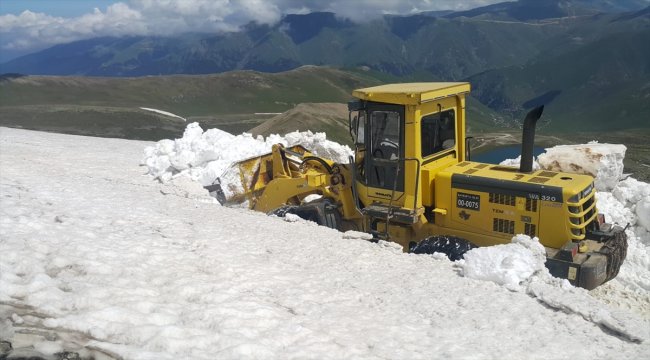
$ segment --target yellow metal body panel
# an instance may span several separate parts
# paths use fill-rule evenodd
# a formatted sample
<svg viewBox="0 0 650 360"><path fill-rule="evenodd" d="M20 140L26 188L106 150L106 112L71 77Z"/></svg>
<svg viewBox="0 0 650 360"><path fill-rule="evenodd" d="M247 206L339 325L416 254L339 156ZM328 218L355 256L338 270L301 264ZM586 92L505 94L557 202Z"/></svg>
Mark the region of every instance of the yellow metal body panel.
<svg viewBox="0 0 650 360"><path fill-rule="evenodd" d="M408 83L390 84L354 90L352 95L357 98L370 101L380 102L393 104L412 105L421 104L430 101L447 97L451 94L468 93L470 90L470 84L466 82L427 82L423 83Z"/></svg>
<svg viewBox="0 0 650 360"><path fill-rule="evenodd" d="M526 234L539 237L542 244L554 248L559 248L570 240L582 240L585 236L584 227L596 217L593 183L591 176L545 171L537 171L530 173L521 173L515 168L471 162L467 161L459 164L438 173L436 180L436 208L445 210L447 215L435 214L435 225L445 229L439 231L456 234L480 245L489 245L509 242L514 234ZM567 200L581 193L585 193L581 200L573 204ZM541 219L552 226L539 226ZM578 208L573 215L571 207Z"/></svg>

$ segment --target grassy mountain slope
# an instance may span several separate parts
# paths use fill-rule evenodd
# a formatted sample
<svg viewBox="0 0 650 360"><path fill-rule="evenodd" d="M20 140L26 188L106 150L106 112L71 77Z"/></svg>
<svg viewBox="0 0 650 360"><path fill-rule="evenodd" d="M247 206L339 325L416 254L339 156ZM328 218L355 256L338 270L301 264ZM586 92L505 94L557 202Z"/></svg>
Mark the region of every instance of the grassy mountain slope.
<svg viewBox="0 0 650 360"><path fill-rule="evenodd" d="M614 1L608 0L520 0L518 1L510 1L498 3L465 11L455 12L445 16L449 18L467 17L497 20L516 21L525 21L591 15L604 12L619 12L634 11L650 5L650 1L646 0L618 0Z"/></svg>
<svg viewBox="0 0 650 360"><path fill-rule="evenodd" d="M614 34L556 56L543 58L520 67L511 67L487 72L471 77L470 81L474 84L474 95L482 102L495 110L519 116L526 109L541 104L547 105L544 117L549 131L562 132L584 129L599 130L614 130L628 128L649 127L650 109L650 49L643 45L650 37L650 28L635 32Z"/></svg>
<svg viewBox="0 0 650 360"><path fill-rule="evenodd" d="M275 26L250 24L239 32L224 34L187 34L173 38L153 37L100 38L59 45L0 65L0 72L51 75L133 76L169 74L203 74L245 69L268 72L286 71L305 64L350 67L366 66L374 70L400 76L407 76L418 72L430 79L456 80L488 69L522 63L536 55L536 45L565 29L554 24L536 26L468 19L448 19L419 15L405 17L391 16L359 24L338 20L330 13L316 13L304 15L291 15Z"/></svg>
<svg viewBox="0 0 650 360"><path fill-rule="evenodd" d="M348 126L348 112L347 105L342 103L302 103L293 108L270 119L250 130L251 134L258 135L283 134L297 130L299 131L326 132L328 139L344 144L350 145L351 141Z"/></svg>
<svg viewBox="0 0 650 360"><path fill-rule="evenodd" d="M239 132L250 129L268 118L264 113L283 112L302 102L348 101L352 89L379 84L377 80L359 73L352 73L328 68L304 67L284 73L267 74L248 71L202 76L170 76L127 78L63 77L28 76L3 80L0 84L0 125L104 136L112 136L152 140L161 138L161 132L170 137L181 135L185 124L177 119L142 110L139 107L154 108L174 113L184 117L191 121L198 120L204 127L221 127L228 131ZM160 127L160 131L148 131L155 127Z"/></svg>

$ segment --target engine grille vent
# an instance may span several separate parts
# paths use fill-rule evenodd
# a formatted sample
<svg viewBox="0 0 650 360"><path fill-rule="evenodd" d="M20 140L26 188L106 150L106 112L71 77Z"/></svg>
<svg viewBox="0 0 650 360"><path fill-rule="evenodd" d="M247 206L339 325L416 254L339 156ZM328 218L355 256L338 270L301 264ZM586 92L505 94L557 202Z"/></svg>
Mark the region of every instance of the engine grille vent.
<svg viewBox="0 0 650 360"><path fill-rule="evenodd" d="M571 227L571 232L573 240L583 240L587 231L587 226L595 220L597 213L595 201L595 191L593 191L593 184L591 184L580 193L579 194L584 199L574 202L570 199L567 203L569 212L569 224Z"/></svg>
<svg viewBox="0 0 650 360"><path fill-rule="evenodd" d="M463 167L471 164L470 163L470 162L462 162L457 165Z"/></svg>
<svg viewBox="0 0 650 360"><path fill-rule="evenodd" d="M525 207L526 211L533 212L537 212L538 208L538 201L535 199L531 199L527 198L526 201Z"/></svg>
<svg viewBox="0 0 650 360"><path fill-rule="evenodd" d="M528 181L528 182L535 183L544 183L548 181L549 179L550 178L540 177L534 177L529 180Z"/></svg>
<svg viewBox="0 0 650 360"><path fill-rule="evenodd" d="M479 164L474 167L477 169L482 169L489 166L488 164Z"/></svg>
<svg viewBox="0 0 650 360"><path fill-rule="evenodd" d="M509 234L514 234L515 222L513 221L502 219L494 218L493 221L493 231Z"/></svg>
<svg viewBox="0 0 650 360"><path fill-rule="evenodd" d="M489 196L489 202L492 203L500 204L504 205L515 206L516 198L515 196L511 195L500 194L494 193L490 193Z"/></svg>
<svg viewBox="0 0 650 360"><path fill-rule="evenodd" d="M469 169L463 172L465 174L472 174L478 171L477 169Z"/></svg>
<svg viewBox="0 0 650 360"><path fill-rule="evenodd" d="M536 234L536 225L527 223L525 225L524 233L529 236L533 238Z"/></svg>

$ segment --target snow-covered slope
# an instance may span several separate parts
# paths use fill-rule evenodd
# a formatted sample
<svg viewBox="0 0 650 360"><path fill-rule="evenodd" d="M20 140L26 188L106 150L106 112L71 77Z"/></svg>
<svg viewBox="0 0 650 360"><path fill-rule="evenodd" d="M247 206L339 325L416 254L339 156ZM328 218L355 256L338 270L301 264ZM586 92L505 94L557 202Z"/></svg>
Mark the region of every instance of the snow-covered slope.
<svg viewBox="0 0 650 360"><path fill-rule="evenodd" d="M405 254L389 243L374 244L360 239L360 234L344 234L303 221L287 221L240 209L225 208L213 203L198 183L182 176L166 183L154 182L138 164L146 143L35 132L0 128L0 339L12 341L15 347L33 346L46 354L66 349L107 354L131 359L294 358L461 358L538 359L585 358L644 358L650 351L648 323L642 314L612 309L595 300L585 291L573 291L532 278L527 291L512 291L493 282L463 277L463 266L438 257Z"/></svg>

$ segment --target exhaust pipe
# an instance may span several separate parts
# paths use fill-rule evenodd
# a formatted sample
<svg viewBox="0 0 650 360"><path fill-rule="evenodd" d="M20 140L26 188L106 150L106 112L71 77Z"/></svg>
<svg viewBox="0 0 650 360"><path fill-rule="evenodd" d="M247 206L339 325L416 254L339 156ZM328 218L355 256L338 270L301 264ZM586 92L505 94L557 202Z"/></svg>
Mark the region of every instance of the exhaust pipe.
<svg viewBox="0 0 650 360"><path fill-rule="evenodd" d="M525 173L532 172L533 166L533 155L535 132L536 122L538 121L542 114L544 106L542 105L535 108L526 115L523 125L522 143L520 167L520 172Z"/></svg>

